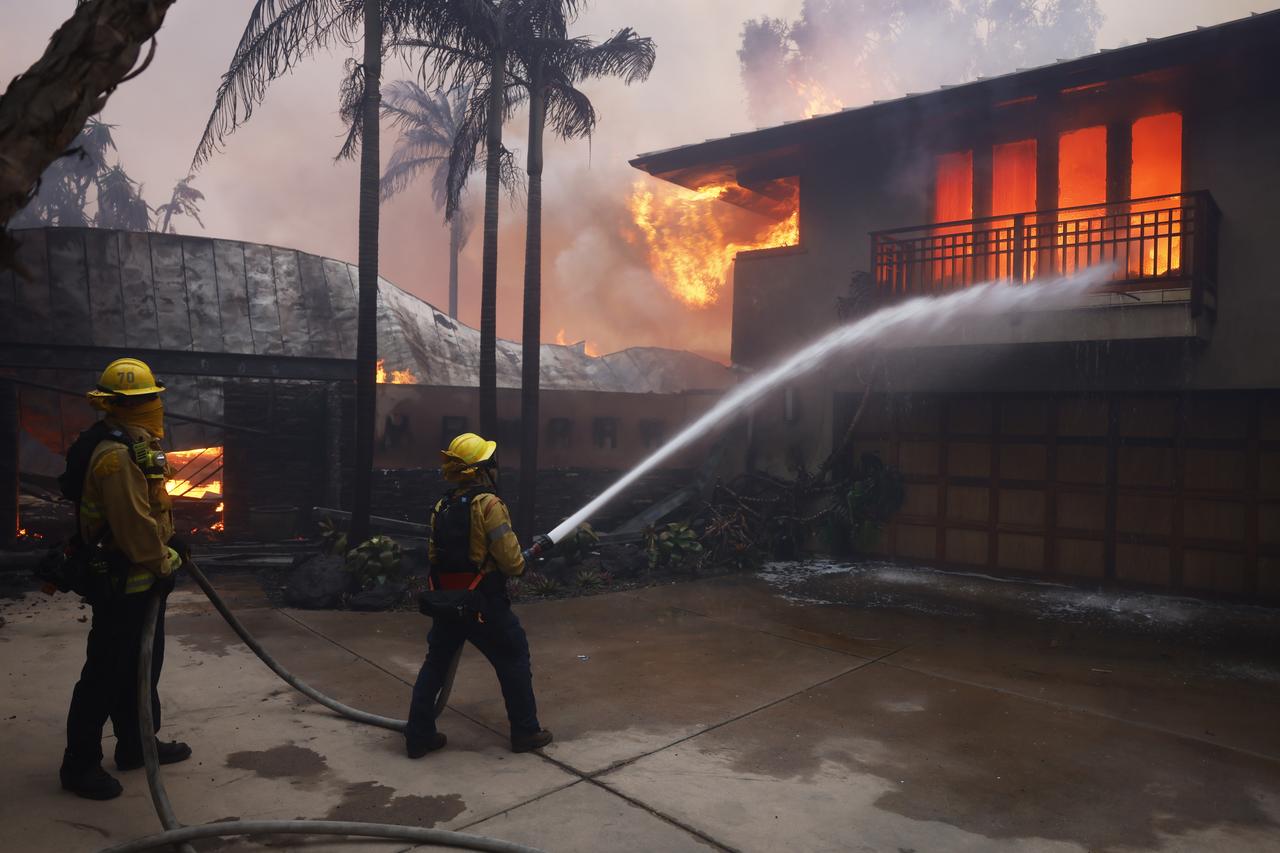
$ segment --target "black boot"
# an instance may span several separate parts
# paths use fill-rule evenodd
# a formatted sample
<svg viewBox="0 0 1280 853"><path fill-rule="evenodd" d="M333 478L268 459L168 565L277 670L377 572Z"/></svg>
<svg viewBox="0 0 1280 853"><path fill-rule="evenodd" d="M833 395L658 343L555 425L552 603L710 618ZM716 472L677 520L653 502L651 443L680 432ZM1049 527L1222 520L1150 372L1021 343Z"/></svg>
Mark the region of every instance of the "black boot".
<svg viewBox="0 0 1280 853"><path fill-rule="evenodd" d="M78 764L66 756L60 769L60 779L62 788L84 798L95 800L111 800L121 795L123 789L120 783L103 769L100 763L96 762L90 765Z"/></svg>
<svg viewBox="0 0 1280 853"><path fill-rule="evenodd" d="M426 755L431 752L436 751L444 747L447 742L447 738L443 733L435 732L430 739L425 742L417 742L406 739L406 749L408 757L412 759L417 759Z"/></svg>
<svg viewBox="0 0 1280 853"><path fill-rule="evenodd" d="M185 743L176 741L170 742L156 741L159 765L174 764L188 759L192 754L190 747ZM115 763L118 770L124 772L144 767L144 762L140 748L136 754L130 753L122 753L118 748L115 754Z"/></svg>
<svg viewBox="0 0 1280 853"><path fill-rule="evenodd" d="M520 735L513 734L511 738L511 748L513 753L524 753L539 749L548 745L553 741L553 736L550 731L543 729L536 732Z"/></svg>

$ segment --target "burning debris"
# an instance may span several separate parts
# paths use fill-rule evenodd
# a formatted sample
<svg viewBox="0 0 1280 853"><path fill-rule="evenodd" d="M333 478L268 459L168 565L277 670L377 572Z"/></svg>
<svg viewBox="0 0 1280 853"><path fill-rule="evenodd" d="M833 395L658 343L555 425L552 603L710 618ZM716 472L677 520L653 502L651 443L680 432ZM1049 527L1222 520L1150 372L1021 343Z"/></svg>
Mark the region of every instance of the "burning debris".
<svg viewBox="0 0 1280 853"><path fill-rule="evenodd" d="M730 180L711 184L692 190L671 184L637 180L628 204L638 234L627 235L636 242L643 239L651 271L674 296L689 307L704 308L717 303L728 281L730 270L739 252L793 246L799 243L798 181L792 180L774 181L760 193L745 188ZM750 205L749 212L739 209Z"/></svg>

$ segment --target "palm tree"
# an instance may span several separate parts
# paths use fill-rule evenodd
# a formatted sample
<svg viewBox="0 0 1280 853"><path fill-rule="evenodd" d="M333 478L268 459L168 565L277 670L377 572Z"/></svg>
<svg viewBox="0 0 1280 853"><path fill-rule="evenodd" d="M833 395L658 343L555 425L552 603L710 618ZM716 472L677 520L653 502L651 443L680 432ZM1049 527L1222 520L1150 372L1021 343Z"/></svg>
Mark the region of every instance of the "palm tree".
<svg viewBox="0 0 1280 853"><path fill-rule="evenodd" d="M458 207L462 187L479 151L485 158L479 380L479 421L482 434L494 434L497 424L496 315L499 190L511 156L502 143L502 125L524 93L510 79L511 70L519 68L518 43L529 36L531 18L544 11L544 0L465 0L452 7L453 20L443 37L421 36L397 42L398 47L424 49L423 72L430 81L455 86L468 83L476 85L463 124L451 150L447 181L446 218ZM428 73L428 61L434 68Z"/></svg>
<svg viewBox="0 0 1280 853"><path fill-rule="evenodd" d="M97 227L139 231L150 231L152 210L143 197L142 186L129 177L121 165L117 164L104 172L97 178L97 214L95 220Z"/></svg>
<svg viewBox="0 0 1280 853"><path fill-rule="evenodd" d="M382 176L381 197L384 202L406 188L425 169L431 169L432 196L438 207L447 209L449 154L464 122L473 87L469 85L459 86L448 92L441 90L428 92L415 82L402 80L390 84L384 91L383 116L401 129L401 137ZM458 315L458 257L466 242L470 226L466 213L458 206L445 216L450 228L448 314L455 320Z"/></svg>
<svg viewBox="0 0 1280 853"><path fill-rule="evenodd" d="M527 75L526 85L529 98L529 130L527 160L528 192L522 342L521 420L521 467L518 528L525 537L534 533L540 417L539 413L541 305L541 186L543 166L543 138L548 122L556 133L565 139L587 137L599 121L591 101L575 87L582 79L619 76L628 84L646 79L656 59L652 39L640 37L627 27L597 45L584 38L569 38L565 25L574 17L573 3L566 0L541 0L551 9L533 19L532 37L520 45L521 62Z"/></svg>
<svg viewBox="0 0 1280 853"><path fill-rule="evenodd" d="M485 150L486 171L481 309L480 396L480 431L491 434L497 423L496 360L496 325L498 186L507 152L502 143L502 123L515 104L527 96L530 100L530 130L527 174L529 181L529 229L526 245L526 275L522 378L522 470L536 473L521 477L521 517L531 519L533 497L526 498L536 481L540 323L540 275L542 140L548 122L562 138L588 136L597 122L592 104L573 84L584 78L619 74L629 82L644 78L653 64L653 44L627 28L600 45L567 36L568 25L583 4L581 0L475 0L467 6L466 37L447 43L420 38L404 40L398 46L422 48L435 64L433 80L483 81L487 91L473 96L466 123L455 144L450 161L447 205L456 205L461 183L474 161L475 151ZM484 140L478 137L480 122L470 119L483 113Z"/></svg>
<svg viewBox="0 0 1280 853"><path fill-rule="evenodd" d="M31 200L11 221L12 227L28 227L40 225L71 227L82 227L94 225L94 218L89 214L90 192L108 169L108 154L116 149L112 131L115 127L90 116L82 129L74 138L68 151L49 166L40 177L37 191Z"/></svg>
<svg viewBox="0 0 1280 853"><path fill-rule="evenodd" d="M454 7L469 5L455 0L257 0L230 64L215 97L214 107L193 159L192 173L210 156L226 136L250 117L253 107L261 102L269 85L303 59L337 41L353 46L362 31L363 52L358 74L360 119L339 156L349 154L360 144L358 251L359 262L356 403L356 467L349 542L359 542L368 537L376 403L377 309L380 150L379 129L381 67L385 31L392 38L410 32L446 42L461 24Z"/></svg>
<svg viewBox="0 0 1280 853"><path fill-rule="evenodd" d="M109 155L117 150L112 131L115 126L90 117L64 157L54 161L41 177L38 192L28 205L11 220L13 227L48 226L109 228L140 231L150 230L152 209L144 198L142 186L130 177L118 160L112 166L108 161Z"/></svg>
<svg viewBox="0 0 1280 853"><path fill-rule="evenodd" d="M161 233L176 233L176 229L171 225L171 220L174 215L183 215L192 217L203 228L203 223L200 217L199 205L204 199L203 193L194 188L191 184L195 177L194 173L187 176L176 183L169 202L156 208L156 214L164 214L157 230Z"/></svg>

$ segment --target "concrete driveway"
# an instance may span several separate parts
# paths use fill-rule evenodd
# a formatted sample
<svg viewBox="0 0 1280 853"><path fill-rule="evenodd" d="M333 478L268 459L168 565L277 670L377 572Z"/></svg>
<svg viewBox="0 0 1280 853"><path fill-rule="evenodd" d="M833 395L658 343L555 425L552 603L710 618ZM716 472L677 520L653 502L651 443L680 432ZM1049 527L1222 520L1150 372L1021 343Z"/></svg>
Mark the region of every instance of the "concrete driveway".
<svg viewBox="0 0 1280 853"><path fill-rule="evenodd" d="M469 831L558 851L813 850L846 851L1275 851L1280 845L1280 615L1264 610L881 569L802 564L763 573L517 606L530 634L541 717L558 739L543 755L511 755L506 748L505 715L493 673L474 649L466 653L442 724L450 747L421 761L407 760L399 736L340 720L284 686L242 646L190 584L171 597L164 681L165 735L190 741L196 757L163 773L177 813L187 823L243 818L318 817L386 821ZM74 601L33 595L3 603L0 647L5 683L0 705L0 820L9 850L88 851L157 830L142 771L121 774L127 794L110 804L78 800L59 791L56 776L66 704L81 661L86 614ZM348 704L400 717L422 655L427 619L411 614L273 610L246 574L212 578L264 644L305 679ZM312 841L306 851L407 850L406 844ZM279 849L293 840L205 842L208 851Z"/></svg>

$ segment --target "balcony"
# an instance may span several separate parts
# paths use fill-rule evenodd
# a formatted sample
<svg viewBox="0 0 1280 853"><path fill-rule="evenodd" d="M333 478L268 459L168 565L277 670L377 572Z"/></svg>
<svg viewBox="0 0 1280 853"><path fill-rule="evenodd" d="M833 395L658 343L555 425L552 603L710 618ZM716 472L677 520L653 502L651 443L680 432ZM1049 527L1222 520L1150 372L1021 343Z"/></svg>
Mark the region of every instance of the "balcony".
<svg viewBox="0 0 1280 853"><path fill-rule="evenodd" d="M1086 334L1084 338L1207 336L1201 319L1213 320L1217 302L1217 233L1220 214L1209 192L1197 192L1129 200L1118 203L1058 209L878 231L871 234L875 292L881 300L940 294L990 280L1028 281L1063 276L1095 265L1108 264L1113 268L1109 281L1087 297L1082 307L1174 305L1179 309L1148 330L1134 329L1130 336L1110 322L1106 333Z"/></svg>

